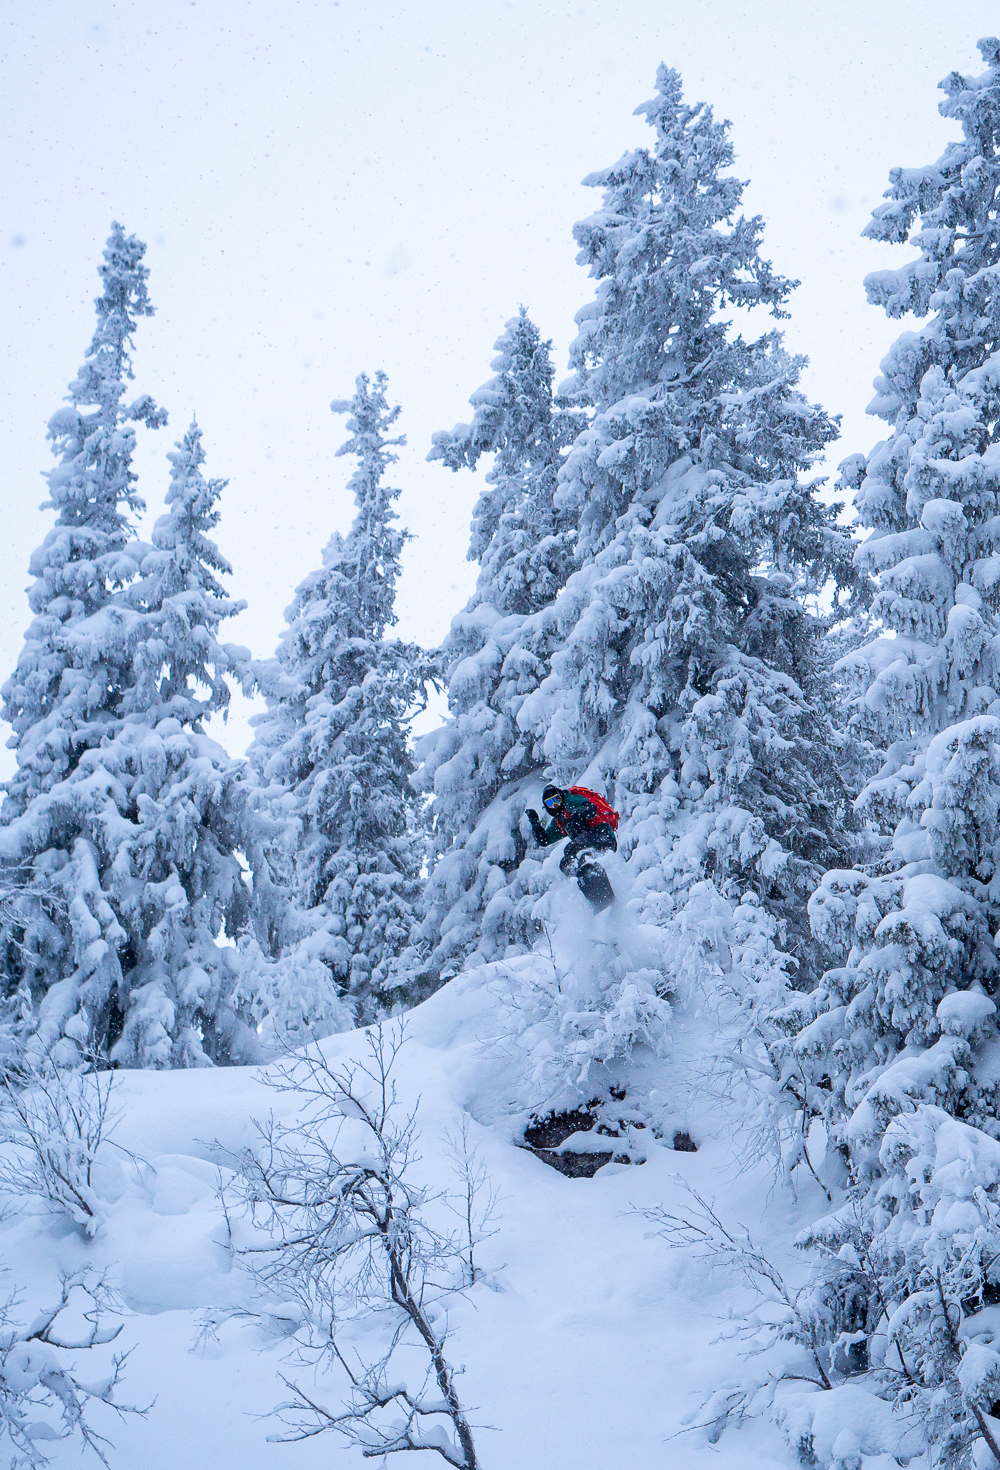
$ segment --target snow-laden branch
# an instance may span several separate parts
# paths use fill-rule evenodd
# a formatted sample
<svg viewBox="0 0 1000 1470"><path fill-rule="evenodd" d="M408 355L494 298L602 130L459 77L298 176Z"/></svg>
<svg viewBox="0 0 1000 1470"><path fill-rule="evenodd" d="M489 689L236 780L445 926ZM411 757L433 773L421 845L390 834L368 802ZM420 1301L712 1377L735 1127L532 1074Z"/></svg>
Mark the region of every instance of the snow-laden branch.
<svg viewBox="0 0 1000 1470"><path fill-rule="evenodd" d="M119 1415L144 1414L149 1410L117 1403L113 1397L129 1353L115 1353L102 1378L83 1382L74 1365L64 1366L54 1350L82 1352L108 1345L120 1335L122 1324L114 1319L115 1302L103 1278L95 1280L85 1271L61 1277L59 1299L25 1328L15 1318L16 1295L0 1304L0 1440L7 1438L13 1450L10 1467L42 1467L49 1463L40 1445L77 1436L108 1467L106 1452L111 1443L93 1427L86 1414L93 1403L99 1400ZM83 1330L68 1327L69 1319L78 1324L81 1317L87 1325Z"/></svg>

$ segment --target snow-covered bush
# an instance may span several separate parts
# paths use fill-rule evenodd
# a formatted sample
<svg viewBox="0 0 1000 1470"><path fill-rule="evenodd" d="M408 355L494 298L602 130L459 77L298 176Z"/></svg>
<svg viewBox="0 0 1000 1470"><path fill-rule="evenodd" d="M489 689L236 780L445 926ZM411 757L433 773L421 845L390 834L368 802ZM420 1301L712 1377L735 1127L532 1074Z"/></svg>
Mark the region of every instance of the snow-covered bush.
<svg viewBox="0 0 1000 1470"><path fill-rule="evenodd" d="M484 970L485 981L498 1002L502 1019L498 1037L486 1048L516 1058L519 1077L516 1106L525 1116L580 1107L625 1085L630 1060L661 1058L667 1053L672 1009L664 981L669 936L652 926L636 926L627 914L608 910L595 922L579 892L555 886L536 907L545 938L537 951L495 962Z"/></svg>
<svg viewBox="0 0 1000 1470"><path fill-rule="evenodd" d="M809 1261L806 1274L783 1271L742 1226L726 1224L716 1209L693 1191L686 1212L655 1208L644 1211L668 1244L730 1271L750 1292L749 1306L732 1312L728 1332L746 1344L747 1375L725 1381L691 1417L713 1442L744 1419L767 1413L777 1421L802 1463L832 1470L861 1465L861 1455L893 1454L902 1461L922 1454L935 1470L967 1468L977 1439L997 1455L1000 1418L1000 1325L996 1303L1000 1298L1000 1144L937 1109L923 1105L889 1125L882 1147L883 1181L876 1192L855 1186L838 1208L802 1233L796 1242ZM809 1382L810 1393L794 1387Z"/></svg>
<svg viewBox="0 0 1000 1470"><path fill-rule="evenodd" d="M900 1426L918 1426L932 1466L967 1466L974 1442L981 1437L996 1456L1000 1439L1000 1361L993 1345L1000 1342L996 1303L1000 1298L1000 1144L937 1107L922 1105L888 1123L880 1149L881 1181L874 1190L854 1189L843 1206L807 1230L798 1243L817 1259L811 1285L815 1300L833 1323L852 1312L851 1365L861 1385L892 1403Z"/></svg>

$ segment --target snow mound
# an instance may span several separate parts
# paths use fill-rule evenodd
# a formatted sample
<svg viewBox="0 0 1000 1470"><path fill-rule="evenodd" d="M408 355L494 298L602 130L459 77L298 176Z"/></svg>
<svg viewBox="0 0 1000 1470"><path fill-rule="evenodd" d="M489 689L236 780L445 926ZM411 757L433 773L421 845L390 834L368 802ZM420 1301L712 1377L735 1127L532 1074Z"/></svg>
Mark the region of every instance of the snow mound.
<svg viewBox="0 0 1000 1470"><path fill-rule="evenodd" d="M636 1211L658 1205L679 1207L689 1183L705 1194L725 1194L727 1211L752 1226L760 1223L771 1181L752 1170L735 1172L729 1125L706 1103L674 1098L700 1142L699 1152L677 1152L647 1128L642 1165L606 1167L593 1179L566 1178L517 1145L528 1109L522 1061L545 1042L525 1027L526 1052L515 1046L509 1024L515 997L552 983L554 961L533 955L463 973L409 1015L395 1074L401 1108L417 1110L420 1179L433 1191L453 1186L449 1141L463 1122L500 1200L497 1233L483 1248L484 1277L449 1310L451 1357L465 1369L458 1382L476 1430L481 1461L492 1470L539 1465L594 1470L618 1463L769 1467L794 1463L777 1427L761 1420L712 1444L682 1423L737 1364L736 1348L712 1343L734 1297L733 1283L671 1255ZM267 1442L279 1426L261 1416L280 1400L296 1318L294 1304L276 1302L248 1322L248 1282L230 1252L230 1230L215 1193L230 1160L253 1141L253 1119L293 1117L296 1098L270 1089L267 1067L117 1073L114 1091L122 1117L113 1139L117 1162L101 1178L106 1213L92 1238L65 1217L26 1210L0 1222L6 1259L29 1314L50 1295L59 1274L88 1265L107 1274L125 1302L124 1329L116 1346L134 1348L121 1398L138 1405L157 1399L147 1417L98 1425L111 1437L110 1465L170 1470L183 1463L326 1470L337 1441L318 1438L289 1446ZM365 1033L352 1030L322 1042L324 1055L340 1063L364 1056ZM673 1061L647 1052L637 1060L665 1098L677 1084ZM768 1229L786 1242L810 1215L782 1201ZM79 1463L74 1442L47 1445L55 1470ZM344 1467L365 1463L354 1449L341 1452Z"/></svg>

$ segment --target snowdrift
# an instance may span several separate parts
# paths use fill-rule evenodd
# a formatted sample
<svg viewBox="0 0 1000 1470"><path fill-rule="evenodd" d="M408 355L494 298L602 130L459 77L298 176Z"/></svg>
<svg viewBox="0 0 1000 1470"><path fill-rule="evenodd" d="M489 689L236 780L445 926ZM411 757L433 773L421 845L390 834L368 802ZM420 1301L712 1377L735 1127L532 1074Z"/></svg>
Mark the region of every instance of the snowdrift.
<svg viewBox="0 0 1000 1470"><path fill-rule="evenodd" d="M485 1275L451 1310L449 1352L477 1433L477 1448L488 1470L606 1470L609 1465L760 1468L796 1461L776 1425L758 1420L710 1445L705 1431L688 1429L706 1399L742 1366L736 1346L717 1339L730 1305L747 1297L734 1281L667 1249L637 1209L684 1205L686 1181L732 1218L765 1230L779 1252L816 1211L817 1199L802 1199L801 1217L764 1171L741 1170L730 1118L690 1093L673 1101L698 1144L697 1152L676 1152L669 1137L647 1139L643 1164L608 1164L591 1179L564 1177L517 1143L525 1120L519 1054L502 1029L510 1018L492 966L462 974L406 1018L408 1038L395 1067L402 1106L418 1108L420 1176L437 1189L453 1183L448 1143L463 1120L500 1200L496 1234L480 1249ZM217 1193L221 1150L236 1153L254 1140L253 1119L294 1114L295 1098L269 1090L267 1067L119 1073L114 1096L123 1116L114 1136L119 1154L99 1182L105 1210L93 1233L29 1205L0 1224L4 1256L28 1317L54 1293L59 1273L89 1265L107 1272L127 1308L117 1347L132 1348L121 1400L151 1407L147 1416L118 1423L99 1405L93 1421L111 1440L110 1466L173 1470L180 1464L317 1470L337 1454L345 1467L366 1462L329 1435L288 1445L267 1441L281 1427L265 1416L283 1395L277 1374L289 1371L287 1324L240 1318L249 1288L232 1256ZM665 1099L683 1085L685 1059L710 1043L697 1022L679 1017L671 1056L646 1065ZM324 1054L341 1061L363 1056L365 1034L354 1030L323 1042ZM57 1470L80 1461L75 1441L43 1446ZM295 1375L326 1401L337 1400L329 1383L299 1367ZM535 954L516 962L543 981L551 962Z"/></svg>

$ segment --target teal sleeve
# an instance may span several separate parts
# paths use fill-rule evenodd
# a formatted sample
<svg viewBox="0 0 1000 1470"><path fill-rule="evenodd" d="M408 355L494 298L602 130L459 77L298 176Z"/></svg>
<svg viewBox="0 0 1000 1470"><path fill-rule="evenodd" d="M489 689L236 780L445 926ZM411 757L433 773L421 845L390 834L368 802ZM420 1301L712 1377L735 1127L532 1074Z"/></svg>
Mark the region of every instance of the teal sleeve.
<svg viewBox="0 0 1000 1470"><path fill-rule="evenodd" d="M531 824L534 837L537 844L543 846L551 845L560 839L564 834L560 832L554 821L550 822L547 827L543 827L539 820L532 820Z"/></svg>

